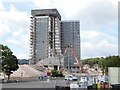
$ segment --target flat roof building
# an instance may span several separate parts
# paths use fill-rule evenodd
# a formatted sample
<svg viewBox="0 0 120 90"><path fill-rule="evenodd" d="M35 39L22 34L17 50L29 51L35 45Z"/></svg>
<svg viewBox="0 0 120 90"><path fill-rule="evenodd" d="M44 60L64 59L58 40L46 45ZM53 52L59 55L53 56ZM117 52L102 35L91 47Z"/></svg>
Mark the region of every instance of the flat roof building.
<svg viewBox="0 0 120 90"><path fill-rule="evenodd" d="M48 58L52 56L53 56L53 52L56 52L61 53L61 51L60 46L61 48L60 39L60 23L61 17L57 10L58 9L41 9L39 10L32 10L31 13L32 17L31 18L31 26L30 31L31 29L30 36L30 49L31 47L30 52L30 64L34 64L41 60Z"/></svg>
<svg viewBox="0 0 120 90"><path fill-rule="evenodd" d="M73 21L75 20L71 21L62 21L61 24L61 46L62 54L64 54L65 50L68 46L68 45L71 46L78 59L80 60L80 56L81 58L80 53L80 25L79 21ZM68 49L68 50L65 55L64 61L64 65L66 68L70 68L75 67L77 63L73 55L72 56L72 52Z"/></svg>
<svg viewBox="0 0 120 90"><path fill-rule="evenodd" d="M61 57L61 54L64 54L65 49L68 45L72 45L72 47L78 59L80 60L80 29L80 25L79 21L74 20L72 21L61 21L61 16L57 10L58 9L34 9L36 10L31 10L31 15L33 15L29 18L31 18L30 32L30 55L29 64L35 64L40 61L45 59L49 60L51 60L47 58L50 58L54 56L54 54L55 54ZM70 68L76 66L76 62L77 63L74 58L70 51L68 51L66 55L64 57L64 65L67 69L69 64Z"/></svg>

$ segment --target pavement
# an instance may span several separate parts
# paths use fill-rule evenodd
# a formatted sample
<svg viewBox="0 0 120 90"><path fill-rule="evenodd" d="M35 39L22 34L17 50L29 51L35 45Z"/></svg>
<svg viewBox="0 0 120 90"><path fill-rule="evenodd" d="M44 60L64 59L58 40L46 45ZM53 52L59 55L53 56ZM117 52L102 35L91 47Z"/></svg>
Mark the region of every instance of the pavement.
<svg viewBox="0 0 120 90"><path fill-rule="evenodd" d="M25 90L23 89L28 90L26 89L31 90L31 89L34 90L34 89L41 90L63 90L64 86L66 88L70 88L70 83L73 83L75 81L69 81L69 82L64 80L64 78L58 78L54 80L53 79L51 80L47 79L41 80L37 78L34 78L30 79L23 80L16 82L12 82L2 83L2 90L22 90L20 89ZM67 90L71 90L69 89L64 89ZM60 89L56 89L56 87L58 88Z"/></svg>
<svg viewBox="0 0 120 90"><path fill-rule="evenodd" d="M2 84L2 88L55 88L57 86L63 86L67 85L65 80L48 80L46 81L35 81L27 82L23 82L9 83L4 83Z"/></svg>

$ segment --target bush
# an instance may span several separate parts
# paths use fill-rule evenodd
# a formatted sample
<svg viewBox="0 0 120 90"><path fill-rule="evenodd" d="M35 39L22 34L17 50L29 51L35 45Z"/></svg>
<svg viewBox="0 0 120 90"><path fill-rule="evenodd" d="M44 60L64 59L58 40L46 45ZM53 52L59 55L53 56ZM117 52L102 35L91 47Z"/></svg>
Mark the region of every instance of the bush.
<svg viewBox="0 0 120 90"><path fill-rule="evenodd" d="M61 70L59 73L59 77L63 77L64 76Z"/></svg>
<svg viewBox="0 0 120 90"><path fill-rule="evenodd" d="M52 70L51 73L52 73L52 77L63 77L63 75L62 71Z"/></svg>
<svg viewBox="0 0 120 90"><path fill-rule="evenodd" d="M52 73L52 77L57 77L58 75L58 71L56 70L52 70L51 73Z"/></svg>

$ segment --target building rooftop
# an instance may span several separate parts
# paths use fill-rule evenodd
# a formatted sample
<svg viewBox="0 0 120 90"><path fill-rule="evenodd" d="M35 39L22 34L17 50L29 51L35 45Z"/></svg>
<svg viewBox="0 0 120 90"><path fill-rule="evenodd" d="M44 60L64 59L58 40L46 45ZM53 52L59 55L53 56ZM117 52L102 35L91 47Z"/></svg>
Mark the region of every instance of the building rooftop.
<svg viewBox="0 0 120 90"><path fill-rule="evenodd" d="M55 16L59 18L61 21L61 16L58 11L57 9L33 9L35 10L31 10L31 14L33 17L36 16Z"/></svg>

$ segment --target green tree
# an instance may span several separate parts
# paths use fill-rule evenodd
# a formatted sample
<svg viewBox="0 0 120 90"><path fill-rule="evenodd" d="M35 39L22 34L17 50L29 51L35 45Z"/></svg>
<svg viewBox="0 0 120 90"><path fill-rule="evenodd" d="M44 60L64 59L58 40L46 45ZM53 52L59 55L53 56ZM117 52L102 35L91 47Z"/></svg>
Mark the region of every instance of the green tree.
<svg viewBox="0 0 120 90"><path fill-rule="evenodd" d="M12 54L14 53L10 50L12 49L10 49L6 46L0 44L0 48L1 58L0 56L1 60L0 62L2 63L2 72L4 72L8 77L8 81L10 77L10 75L14 72L12 71L16 71L19 67L18 66L18 60L16 56Z"/></svg>
<svg viewBox="0 0 120 90"><path fill-rule="evenodd" d="M88 64L91 66L89 67L93 67L94 64L98 64L99 62L98 63L99 59L100 58L89 58L82 61L82 63L83 65Z"/></svg>
<svg viewBox="0 0 120 90"><path fill-rule="evenodd" d="M82 63L83 65L88 64L92 67L94 64L98 64L101 69L102 69L104 75L104 72L107 76L108 72L108 67L120 67L120 57L118 56L109 56L104 58L103 57L97 58L89 58L82 61Z"/></svg>
<svg viewBox="0 0 120 90"><path fill-rule="evenodd" d="M118 56L110 56L106 57L104 61L105 72L107 75L108 71L108 67L120 67L120 57Z"/></svg>
<svg viewBox="0 0 120 90"><path fill-rule="evenodd" d="M58 71L56 70L51 70L52 75L53 77L57 77L58 75Z"/></svg>

